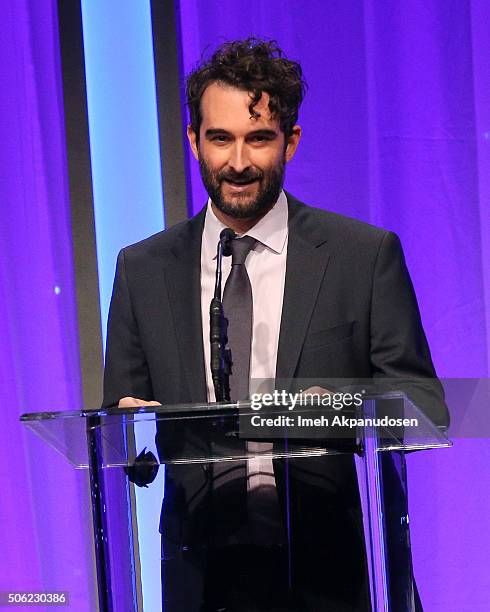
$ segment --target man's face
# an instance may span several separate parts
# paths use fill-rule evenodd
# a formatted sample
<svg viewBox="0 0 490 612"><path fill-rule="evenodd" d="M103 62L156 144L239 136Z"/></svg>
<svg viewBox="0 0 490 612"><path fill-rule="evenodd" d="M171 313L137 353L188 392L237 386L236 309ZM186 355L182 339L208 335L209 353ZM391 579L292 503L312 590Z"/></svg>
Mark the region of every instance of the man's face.
<svg viewBox="0 0 490 612"><path fill-rule="evenodd" d="M201 100L202 120L198 143L192 128L188 129L189 138L194 154L199 161L203 182L212 201L218 210L232 218L247 219L260 218L272 207L278 197L283 185L285 162L291 159L299 139L299 127L287 142L276 118L272 118L268 107L269 97L265 92L254 110L261 114L256 119L250 116L249 106L251 99L247 92L228 86L214 83L205 90Z"/></svg>

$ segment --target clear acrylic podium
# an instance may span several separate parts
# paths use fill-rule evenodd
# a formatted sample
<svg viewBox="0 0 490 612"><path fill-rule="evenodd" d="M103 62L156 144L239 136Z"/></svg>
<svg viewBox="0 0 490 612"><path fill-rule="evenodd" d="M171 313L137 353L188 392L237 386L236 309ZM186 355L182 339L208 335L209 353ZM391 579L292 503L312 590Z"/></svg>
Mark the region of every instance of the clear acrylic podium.
<svg viewBox="0 0 490 612"><path fill-rule="evenodd" d="M296 545L291 546L288 520L298 489L292 480L306 460L320 466L333 455L354 458L362 512L362 521L371 610L378 612L408 612L416 609L410 547L405 460L405 452L451 446L442 427L436 427L402 392L365 397L361 408L339 410L322 408L323 421L313 421L319 417L318 408L307 405L298 407L275 406L268 415L251 407L250 403L189 405L26 414L20 420L77 468L89 469L99 605L101 611L201 611L188 591L202 587L203 578L197 568L191 580L181 578L182 558L209 558L230 544L221 540L230 518L247 513L247 488L240 493L243 504L227 504L226 497L233 471L242 475L234 482L247 481L247 466L259 458L272 464L281 493L276 503L282 536L273 542L254 540L255 550L275 551L284 562L285 581L292 589L300 559L295 559ZM229 479L226 487L216 494L216 481ZM266 422L266 416L285 418ZM215 510L222 518L214 520ZM166 593L171 583L172 596Z"/></svg>

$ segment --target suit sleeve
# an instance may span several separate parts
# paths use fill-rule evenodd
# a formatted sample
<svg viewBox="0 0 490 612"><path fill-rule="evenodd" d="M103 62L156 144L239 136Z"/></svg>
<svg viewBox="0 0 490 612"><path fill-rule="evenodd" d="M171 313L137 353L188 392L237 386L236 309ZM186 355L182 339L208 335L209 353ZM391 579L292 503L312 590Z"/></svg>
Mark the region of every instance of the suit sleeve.
<svg viewBox="0 0 490 612"><path fill-rule="evenodd" d="M427 340L423 329L418 305L399 239L394 233L387 232L382 241L378 252L373 279L371 312L371 360L375 378L382 379L404 379L404 389L415 404L422 409L433 422L438 425L447 426L449 421L448 411L444 399L444 392L435 372Z"/></svg>
<svg viewBox="0 0 490 612"><path fill-rule="evenodd" d="M108 319L107 343L104 376L104 390L103 407L116 406L122 397L131 396L146 400L152 400L153 392L147 363L141 342L137 322L133 311L127 275L125 253L123 249L118 256L115 278Z"/></svg>

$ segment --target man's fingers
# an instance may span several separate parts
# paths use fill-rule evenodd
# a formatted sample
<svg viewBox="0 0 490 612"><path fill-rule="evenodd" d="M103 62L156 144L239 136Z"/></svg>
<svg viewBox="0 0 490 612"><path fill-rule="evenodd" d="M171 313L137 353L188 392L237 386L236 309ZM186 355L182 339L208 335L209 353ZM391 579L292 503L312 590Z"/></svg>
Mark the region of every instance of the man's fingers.
<svg viewBox="0 0 490 612"><path fill-rule="evenodd" d="M118 407L121 408L128 408L146 406L161 406L160 402L152 401L148 401L137 398L132 397L124 397L119 400Z"/></svg>
<svg viewBox="0 0 490 612"><path fill-rule="evenodd" d="M333 392L322 387L318 386L314 386L310 387L303 392L304 394L309 393L307 394L311 394L328 395L333 393Z"/></svg>

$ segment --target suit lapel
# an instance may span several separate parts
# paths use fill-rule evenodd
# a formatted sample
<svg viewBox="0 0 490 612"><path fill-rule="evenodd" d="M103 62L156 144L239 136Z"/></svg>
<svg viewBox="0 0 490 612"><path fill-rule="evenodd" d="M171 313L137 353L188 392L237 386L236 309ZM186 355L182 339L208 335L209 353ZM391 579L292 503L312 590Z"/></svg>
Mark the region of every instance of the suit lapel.
<svg viewBox="0 0 490 612"><path fill-rule="evenodd" d="M298 361L319 290L323 281L329 258L326 248L326 238L318 232L318 227L307 208L296 201L288 194L289 214L289 230L287 260L284 295L276 369L276 378L288 380L293 377Z"/></svg>
<svg viewBox="0 0 490 612"><path fill-rule="evenodd" d="M174 258L164 271L167 288L180 357L183 365L192 402L205 402L207 397L202 335L201 297L200 274L201 244L205 213L205 208L197 216L183 224L171 249Z"/></svg>
<svg viewBox="0 0 490 612"><path fill-rule="evenodd" d="M318 231L318 226L307 208L288 195L289 219L289 230L286 274L276 371L276 379L291 379L294 374L320 287L323 281L329 258L325 236ZM180 357L183 364L192 402L205 401L207 396L204 357L202 342L202 329L200 272L201 245L205 214L205 207L198 215L182 225L170 250L174 257L164 270L165 278Z"/></svg>

